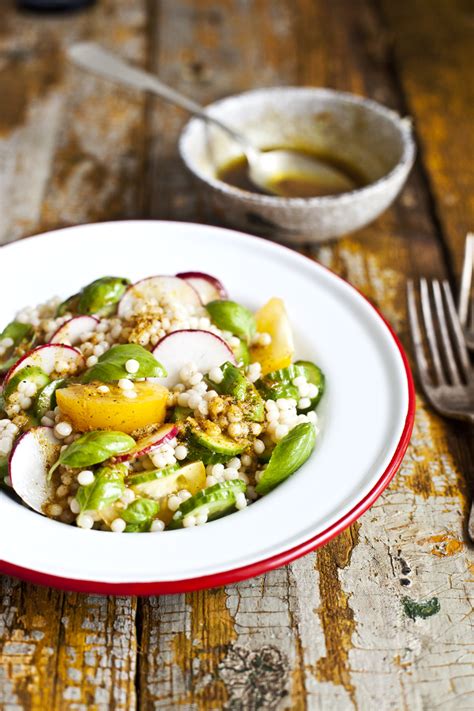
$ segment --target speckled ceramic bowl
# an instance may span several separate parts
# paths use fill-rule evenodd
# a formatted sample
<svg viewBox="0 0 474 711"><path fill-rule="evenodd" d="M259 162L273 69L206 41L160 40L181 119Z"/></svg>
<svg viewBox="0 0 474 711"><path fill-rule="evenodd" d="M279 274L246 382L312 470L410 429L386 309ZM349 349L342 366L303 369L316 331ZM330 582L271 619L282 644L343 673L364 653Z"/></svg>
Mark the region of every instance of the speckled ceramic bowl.
<svg viewBox="0 0 474 711"><path fill-rule="evenodd" d="M254 232L267 233L287 241L322 241L359 229L373 220L391 204L406 181L414 160L415 150L410 121L374 101L339 91L317 88L282 87L251 91L216 102L208 107L211 113L244 134L260 148L300 146L316 152L327 153L360 169L370 181L367 186L340 195L310 198L285 198L261 195L230 186L217 178L217 170L241 154L239 146L220 130L196 118L191 119L184 128L179 143L180 154L186 166L196 178L212 209L228 223Z"/></svg>

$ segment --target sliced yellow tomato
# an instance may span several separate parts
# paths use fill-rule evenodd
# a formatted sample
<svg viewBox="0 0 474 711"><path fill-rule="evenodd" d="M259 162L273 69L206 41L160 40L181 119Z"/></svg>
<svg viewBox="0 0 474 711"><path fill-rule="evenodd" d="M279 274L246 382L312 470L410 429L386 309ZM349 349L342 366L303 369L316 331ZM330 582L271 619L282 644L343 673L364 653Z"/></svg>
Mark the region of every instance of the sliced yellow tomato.
<svg viewBox="0 0 474 711"><path fill-rule="evenodd" d="M256 345L250 347L251 362L261 362L263 375L276 370L287 367L291 364L294 352L294 347L292 331L283 300L277 298L271 298L255 315L257 332L270 334L272 340L268 346Z"/></svg>
<svg viewBox="0 0 474 711"><path fill-rule="evenodd" d="M114 384L108 384L109 391L104 393L98 390L100 383L91 383L86 385L74 384L56 391L57 402L61 410L71 421L74 428L79 431L107 429L129 433L147 426L164 422L168 395L168 389L154 382L137 382L134 387L138 397L133 399L125 396L123 390Z"/></svg>
<svg viewBox="0 0 474 711"><path fill-rule="evenodd" d="M168 509L167 502L168 496L182 489L186 489L193 495L206 487L206 473L204 465L201 461L193 462L167 474L161 476L159 471L154 479L152 471L149 474L150 479L136 485L130 484L137 495L154 499L159 501L160 507L158 517L168 524L175 512ZM146 471L143 478L147 477Z"/></svg>

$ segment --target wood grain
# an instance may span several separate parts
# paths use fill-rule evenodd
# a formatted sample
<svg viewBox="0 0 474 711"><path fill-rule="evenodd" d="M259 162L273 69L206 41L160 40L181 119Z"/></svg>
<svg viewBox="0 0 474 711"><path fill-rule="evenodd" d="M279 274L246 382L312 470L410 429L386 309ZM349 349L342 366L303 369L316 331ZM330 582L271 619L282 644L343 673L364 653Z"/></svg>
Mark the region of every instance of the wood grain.
<svg viewBox="0 0 474 711"><path fill-rule="evenodd" d="M472 16L468 2L443 0L390 3L380 0L222 0L104 1L90 11L60 18L19 15L10 6L0 22L0 95L8 98L8 111L0 107L0 243L43 229L90 220L137 216L218 222L209 214L177 158L176 140L186 116L177 109L106 84L61 64L65 46L76 37L93 37L155 71L165 80L204 103L254 86L289 84L323 85L365 94L413 116L421 149L416 169L397 204L369 228L335 243L301 249L350 280L381 308L409 347L404 292L407 276L459 273L463 233L472 219L472 170L467 161L472 84L466 81L466 67L472 65ZM0 708L41 709L283 709L469 709L474 703L472 600L474 584L474 562L464 529L469 486L464 473L474 468L466 430L434 417L420 394L413 440L399 474L378 502L359 522L317 553L264 576L218 590L138 600L61 594L3 578L0 614ZM21 79L19 88L10 80L13 73Z"/></svg>

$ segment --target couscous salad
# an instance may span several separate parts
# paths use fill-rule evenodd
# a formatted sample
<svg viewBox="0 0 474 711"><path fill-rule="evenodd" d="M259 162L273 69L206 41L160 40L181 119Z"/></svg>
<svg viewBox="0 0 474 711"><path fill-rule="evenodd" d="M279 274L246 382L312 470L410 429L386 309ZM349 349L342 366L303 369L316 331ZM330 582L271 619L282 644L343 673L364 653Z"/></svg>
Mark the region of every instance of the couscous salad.
<svg viewBox="0 0 474 711"><path fill-rule="evenodd" d="M0 334L0 485L13 492L29 507L47 516L81 528L123 532L152 532L197 526L245 507L277 486L301 466L313 452L317 430L316 408L326 388L323 372L316 364L295 360L291 327L282 300L273 298L255 313L230 299L218 278L192 271L174 276L153 276L133 284L123 277L101 277L62 302L58 299L19 312Z"/></svg>

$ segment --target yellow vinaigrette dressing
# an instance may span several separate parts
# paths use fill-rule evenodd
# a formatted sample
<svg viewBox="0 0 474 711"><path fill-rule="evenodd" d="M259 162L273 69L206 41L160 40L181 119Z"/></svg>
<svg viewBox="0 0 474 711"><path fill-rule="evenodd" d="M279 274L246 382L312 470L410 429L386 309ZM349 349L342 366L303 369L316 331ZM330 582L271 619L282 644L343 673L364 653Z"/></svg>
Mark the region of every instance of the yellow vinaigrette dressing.
<svg viewBox="0 0 474 711"><path fill-rule="evenodd" d="M312 159L319 168L316 172L311 174L293 173L276 174L269 183L269 193L257 187L250 179L248 175L248 163L244 155L233 159L221 167L218 171L217 178L230 185L247 191L261 194L275 194L282 197L291 198L307 198L341 194L367 185L369 181L357 167L328 154L319 154L300 149L292 149Z"/></svg>

